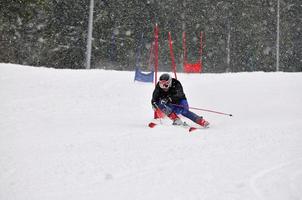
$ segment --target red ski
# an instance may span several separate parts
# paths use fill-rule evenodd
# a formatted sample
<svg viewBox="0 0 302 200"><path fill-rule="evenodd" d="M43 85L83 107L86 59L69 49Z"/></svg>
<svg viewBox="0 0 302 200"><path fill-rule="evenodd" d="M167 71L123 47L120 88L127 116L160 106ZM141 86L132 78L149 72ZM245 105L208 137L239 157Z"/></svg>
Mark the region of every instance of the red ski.
<svg viewBox="0 0 302 200"><path fill-rule="evenodd" d="M153 122L151 122L147 125L151 128L154 128L157 124Z"/></svg>
<svg viewBox="0 0 302 200"><path fill-rule="evenodd" d="M201 127L195 127L191 126L186 123L182 124L184 125L179 125L178 128L179 126L184 128L188 128L189 133L190 132L200 129L205 129ZM153 128L159 124L152 122L151 122L147 125L151 128Z"/></svg>
<svg viewBox="0 0 302 200"><path fill-rule="evenodd" d="M195 130L196 130L198 129L194 127L190 127L189 130L189 132L191 132Z"/></svg>

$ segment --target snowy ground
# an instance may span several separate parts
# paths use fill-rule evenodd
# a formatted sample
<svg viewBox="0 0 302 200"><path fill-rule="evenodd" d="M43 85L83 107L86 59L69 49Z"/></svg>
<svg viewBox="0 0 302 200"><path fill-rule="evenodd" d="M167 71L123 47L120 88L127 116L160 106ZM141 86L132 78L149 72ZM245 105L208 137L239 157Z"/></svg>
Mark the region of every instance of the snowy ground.
<svg viewBox="0 0 302 200"><path fill-rule="evenodd" d="M146 126L153 116L150 104L151 95L154 85L150 84L133 82L134 73L97 70L60 70L0 64L0 200L7 200L110 200L282 200L302 200L302 73L264 73L194 74L178 74L178 79L182 81L190 106L232 113L234 117L225 116L197 111L211 123L211 128L188 133L186 129L165 125L151 129Z"/></svg>

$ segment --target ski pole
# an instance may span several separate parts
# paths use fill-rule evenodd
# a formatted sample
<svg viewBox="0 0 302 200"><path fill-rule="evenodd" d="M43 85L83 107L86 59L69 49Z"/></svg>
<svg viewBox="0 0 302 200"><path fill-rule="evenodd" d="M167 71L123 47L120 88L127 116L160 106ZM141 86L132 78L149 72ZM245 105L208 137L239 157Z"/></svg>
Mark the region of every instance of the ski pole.
<svg viewBox="0 0 302 200"><path fill-rule="evenodd" d="M211 110L199 108L193 107L189 107L181 105L175 104L170 104L172 105L185 108L198 110L203 111L210 112L223 115L227 115L231 117L234 115L226 113L225 113Z"/></svg>

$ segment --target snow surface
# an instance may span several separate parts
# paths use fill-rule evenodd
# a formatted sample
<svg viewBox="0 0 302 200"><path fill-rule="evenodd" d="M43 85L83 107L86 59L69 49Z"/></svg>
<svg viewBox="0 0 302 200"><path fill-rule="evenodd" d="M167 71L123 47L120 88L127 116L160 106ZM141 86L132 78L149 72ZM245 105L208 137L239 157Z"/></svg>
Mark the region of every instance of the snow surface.
<svg viewBox="0 0 302 200"><path fill-rule="evenodd" d="M211 128L188 133L185 128L169 126L167 120L163 120L164 125L151 129L146 126L153 117L150 100L154 84L133 82L134 72L126 72L95 70L62 70L22 66L0 63L0 200L101 200L243 200L302 200L302 73L266 73L262 72L217 74L178 74L178 78L182 81L190 106L231 113L233 117L198 111L196 113L204 116L211 124Z"/></svg>

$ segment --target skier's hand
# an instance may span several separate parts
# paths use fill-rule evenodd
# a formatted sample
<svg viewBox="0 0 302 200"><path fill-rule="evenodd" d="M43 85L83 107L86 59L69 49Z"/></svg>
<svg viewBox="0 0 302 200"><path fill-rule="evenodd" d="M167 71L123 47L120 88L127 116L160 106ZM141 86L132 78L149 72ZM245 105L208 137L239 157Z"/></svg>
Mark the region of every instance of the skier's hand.
<svg viewBox="0 0 302 200"><path fill-rule="evenodd" d="M155 110L159 109L159 108L156 102L152 102L152 106L153 110Z"/></svg>
<svg viewBox="0 0 302 200"><path fill-rule="evenodd" d="M166 104L172 102L172 99L170 97L166 97L162 99L161 99L160 103L161 101L161 104Z"/></svg>

